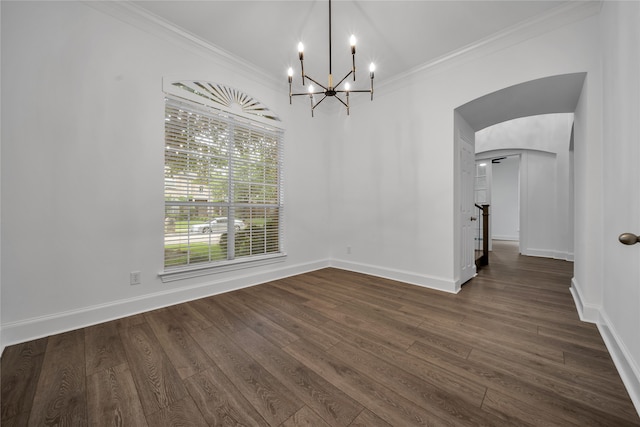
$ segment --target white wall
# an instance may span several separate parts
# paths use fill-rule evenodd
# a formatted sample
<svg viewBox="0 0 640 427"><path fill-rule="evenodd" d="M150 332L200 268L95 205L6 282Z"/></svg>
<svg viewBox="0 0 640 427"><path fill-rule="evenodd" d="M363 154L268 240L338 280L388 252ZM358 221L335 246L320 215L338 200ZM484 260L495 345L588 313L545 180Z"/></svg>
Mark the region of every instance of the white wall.
<svg viewBox="0 0 640 427"><path fill-rule="evenodd" d="M1 319L2 319L2 306L1 302L2 290L2 254L1 243L0 246L0 356L4 348L2 336L2 332L3 326ZM2 234L2 198L1 185L0 188L0 241ZM0 119L0 147L2 146L1 121ZM0 177L2 173L1 149L0 150ZM0 23L2 20L2 7L0 7ZM2 36L0 30L0 46L2 46ZM2 86L0 83L0 99L2 98L1 94L2 90ZM0 118L2 117L1 102L0 104ZM2 78L2 72L0 66L0 82Z"/></svg>
<svg viewBox="0 0 640 427"><path fill-rule="evenodd" d="M328 148L320 123L307 117L309 111L289 106L286 92L265 79L254 77L254 70L209 51L203 50L125 14L123 21L96 8L89 2L2 2L2 157L1 162L2 225L2 346L12 343L264 281L328 265L329 199L327 180ZM157 275L163 268L163 203L164 110L162 80L164 76L207 80L238 88L266 104L281 117L286 128L284 185L285 195L285 248L289 255L284 263L163 284ZM142 271L142 285L129 286L129 271Z"/></svg>
<svg viewBox="0 0 640 427"><path fill-rule="evenodd" d="M519 207L519 186L520 156L510 156L497 163L491 163L492 174L491 187L492 200L491 198L491 239L508 240L519 241L519 220L520 216Z"/></svg>
<svg viewBox="0 0 640 427"><path fill-rule="evenodd" d="M640 414L640 244L625 246L618 242L618 235L625 232L640 234L640 120L640 2L604 2L602 14L604 93L603 135L604 149L602 154L605 171L603 178L604 193L603 204L603 240L604 278L601 289L592 287L580 288L589 312L598 308L597 319L600 330L632 399ZM601 291L602 298L600 307L594 307L588 296Z"/></svg>
<svg viewBox="0 0 640 427"><path fill-rule="evenodd" d="M559 223L558 206L556 206L558 181L557 173L557 158L555 154L537 151L527 150L522 153L521 162L521 197L522 201L521 222L521 241L520 250L522 254L527 255L551 257L557 257L555 242L556 233L560 230Z"/></svg>

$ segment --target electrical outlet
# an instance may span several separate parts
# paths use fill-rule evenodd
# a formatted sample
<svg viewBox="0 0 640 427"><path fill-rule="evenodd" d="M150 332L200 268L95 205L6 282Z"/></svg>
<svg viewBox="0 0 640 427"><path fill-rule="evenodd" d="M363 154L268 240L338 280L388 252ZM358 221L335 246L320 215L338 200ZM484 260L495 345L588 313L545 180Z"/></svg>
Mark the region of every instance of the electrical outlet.
<svg viewBox="0 0 640 427"><path fill-rule="evenodd" d="M130 285L137 285L141 283L141 272L139 271L132 271L130 274Z"/></svg>

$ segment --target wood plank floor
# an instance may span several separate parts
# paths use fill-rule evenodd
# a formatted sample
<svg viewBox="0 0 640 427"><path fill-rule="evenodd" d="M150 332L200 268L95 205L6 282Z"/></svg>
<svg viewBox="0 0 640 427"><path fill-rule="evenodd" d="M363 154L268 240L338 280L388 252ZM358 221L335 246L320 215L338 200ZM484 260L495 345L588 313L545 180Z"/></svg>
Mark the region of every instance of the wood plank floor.
<svg viewBox="0 0 640 427"><path fill-rule="evenodd" d="M379 278L333 269L326 269L13 346L5 349L1 362L1 420L3 426L236 426L390 426L439 425L464 426L639 426L640 421L595 326L579 321L569 290L572 267L570 262L519 256L513 245L496 242L489 265L456 296Z"/></svg>

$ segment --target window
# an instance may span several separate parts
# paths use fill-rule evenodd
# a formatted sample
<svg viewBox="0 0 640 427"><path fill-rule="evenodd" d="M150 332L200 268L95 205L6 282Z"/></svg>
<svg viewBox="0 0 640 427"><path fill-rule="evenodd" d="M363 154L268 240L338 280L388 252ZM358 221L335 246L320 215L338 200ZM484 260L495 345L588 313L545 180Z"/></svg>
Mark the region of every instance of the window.
<svg viewBox="0 0 640 427"><path fill-rule="evenodd" d="M231 112L188 100L169 96L165 100L165 214L164 263L165 271L198 269L233 264L241 261L256 260L282 255L282 195L281 180L283 131L277 128ZM204 93L205 89L219 86L200 87L198 94Z"/></svg>

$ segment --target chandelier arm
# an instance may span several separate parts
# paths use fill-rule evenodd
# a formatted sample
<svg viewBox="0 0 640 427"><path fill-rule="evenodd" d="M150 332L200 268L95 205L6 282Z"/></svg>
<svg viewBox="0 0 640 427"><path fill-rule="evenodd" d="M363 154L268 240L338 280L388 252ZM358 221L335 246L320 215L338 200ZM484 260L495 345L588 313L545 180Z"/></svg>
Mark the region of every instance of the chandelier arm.
<svg viewBox="0 0 640 427"><path fill-rule="evenodd" d="M352 70L342 78L335 86L336 87L337 87L352 74L354 74L354 71Z"/></svg>
<svg viewBox="0 0 640 427"><path fill-rule="evenodd" d="M370 93L371 91L370 89L366 90L352 90L350 89L349 91L343 90L335 91L338 93Z"/></svg>
<svg viewBox="0 0 640 427"><path fill-rule="evenodd" d="M323 98L319 100L316 104L312 106L312 110L316 108L323 100L327 98L326 94L325 96L321 97Z"/></svg>
<svg viewBox="0 0 640 427"><path fill-rule="evenodd" d="M349 107L340 97L336 96L334 97L339 101L348 109Z"/></svg>
<svg viewBox="0 0 640 427"><path fill-rule="evenodd" d="M318 82L310 76L306 75L305 77L310 80L314 83L323 88L325 91L328 90L327 87Z"/></svg>

